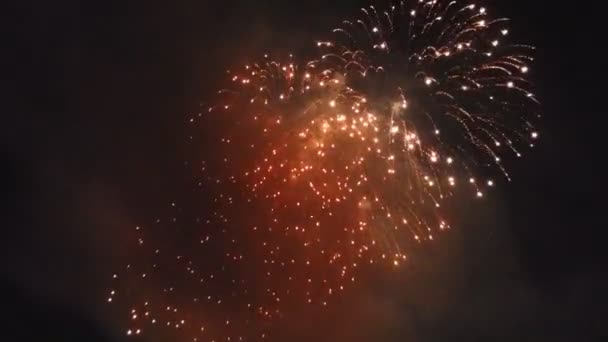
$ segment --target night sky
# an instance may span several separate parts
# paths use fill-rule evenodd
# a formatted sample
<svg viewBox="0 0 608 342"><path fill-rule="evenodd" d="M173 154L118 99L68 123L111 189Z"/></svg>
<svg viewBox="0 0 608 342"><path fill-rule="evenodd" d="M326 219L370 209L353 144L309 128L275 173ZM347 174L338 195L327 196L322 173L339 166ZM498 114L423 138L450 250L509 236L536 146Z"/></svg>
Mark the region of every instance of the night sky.
<svg viewBox="0 0 608 342"><path fill-rule="evenodd" d="M12 6L4 23L10 36L3 42L5 59L4 118L0 137L3 166L3 232L0 251L2 309L7 340L122 341L125 335L108 312L104 301L110 274L129 252L119 237L122 232L147 219L180 194L180 185L186 177L183 168L185 119L216 89L226 67L268 51L297 51L368 1L251 1L158 1L87 1L22 2ZM277 326L277 341L598 341L608 337L604 321L608 316L605 232L603 152L605 112L604 33L600 5L580 2L556 3L517 1L484 1L493 12L511 18L515 37L538 47L532 75L543 103L542 142L510 171L514 182L496 189L488 199L472 208L463 203L456 227L425 250L397 273L367 275L369 281L346 302L319 313L295 313L290 323Z"/></svg>

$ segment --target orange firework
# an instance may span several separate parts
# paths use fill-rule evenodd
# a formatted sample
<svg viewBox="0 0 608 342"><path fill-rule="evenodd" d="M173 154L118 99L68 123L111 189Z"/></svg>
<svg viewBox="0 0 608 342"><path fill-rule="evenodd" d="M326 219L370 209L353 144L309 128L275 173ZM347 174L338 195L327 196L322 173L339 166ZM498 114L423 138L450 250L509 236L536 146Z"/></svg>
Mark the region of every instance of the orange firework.
<svg viewBox="0 0 608 342"><path fill-rule="evenodd" d="M474 197L483 197L484 190L495 185L490 176L493 167L509 178L500 156L507 151L519 156L522 144L529 144L539 136L525 115L535 111L537 103L524 76L529 73L530 47L510 44L504 19L492 20L485 9L455 1L399 1L380 12L373 7L363 10L364 15L334 30L335 39L316 43L322 52L317 60L305 63L264 58L229 74L230 86L218 93L216 104L192 118L189 142L198 152L191 164L201 197L194 214L171 219L166 224L180 226L179 232L154 227L138 228L139 255L117 279L108 301L129 300L129 336L152 330L155 336L201 341L236 341L265 339L267 323L302 305L326 305L356 279L357 269L364 265L385 263L395 268L405 261L410 246L432 239L437 232L449 228L443 209L459 183L466 183ZM201 146L212 151L200 152Z"/></svg>

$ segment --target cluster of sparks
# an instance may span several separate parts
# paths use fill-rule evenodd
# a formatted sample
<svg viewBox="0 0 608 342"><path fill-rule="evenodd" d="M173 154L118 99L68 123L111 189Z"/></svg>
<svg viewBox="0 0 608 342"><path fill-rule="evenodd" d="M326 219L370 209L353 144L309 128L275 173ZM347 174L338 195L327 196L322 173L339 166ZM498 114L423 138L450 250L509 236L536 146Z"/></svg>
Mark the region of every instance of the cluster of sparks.
<svg viewBox="0 0 608 342"><path fill-rule="evenodd" d="M407 260L408 247L434 239L435 233L450 228L443 209L462 182L467 197L483 197L486 190L496 184L490 175L498 173L510 179L501 159L510 154L521 157L521 149L532 145L538 135L529 120L537 118L537 101L525 77L529 70L531 46L510 44L506 19L492 19L484 7L460 1L415 0L395 2L384 9L364 8L361 16L335 29L331 40L318 41L319 59L304 63L291 56L279 62L267 56L234 72L228 70L230 86L219 92L215 104L189 119L193 133L187 141L206 150L205 158L187 162L193 169L197 189L204 195L189 217L177 203L171 203L168 219L159 220L148 228L135 228L140 262L129 263L123 271L114 275L115 281L107 302L121 301L128 306L129 321L126 335L151 334L151 338L196 341L249 341L267 338L267 323L302 305L325 305L356 280L357 269L370 263L396 267ZM147 241L161 245L153 248Z"/></svg>

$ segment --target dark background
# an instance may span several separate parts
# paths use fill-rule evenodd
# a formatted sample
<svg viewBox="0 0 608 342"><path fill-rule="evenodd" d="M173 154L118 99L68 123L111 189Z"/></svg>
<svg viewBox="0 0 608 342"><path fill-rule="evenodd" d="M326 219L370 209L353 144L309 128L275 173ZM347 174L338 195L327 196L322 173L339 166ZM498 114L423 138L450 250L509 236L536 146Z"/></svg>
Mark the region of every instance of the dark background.
<svg viewBox="0 0 608 342"><path fill-rule="evenodd" d="M103 308L106 285L112 266L122 259L119 234L177 195L175 180L183 177L183 122L215 88L225 68L273 47L288 51L328 31L344 16L355 12L366 1L277 1L198 1L149 1L23 1L11 6L3 23L9 35L3 42L4 95L0 147L5 164L2 174L4 202L0 249L2 322L0 332L7 340L118 341L123 337ZM605 37L601 5L594 2L486 1L489 11L513 18L513 35L538 47L537 59L532 69L544 115L541 144L512 169L513 183L494 192L484 204L469 208L463 204L460 226L419 256L400 275L373 283L341 305L315 317L302 316L298 324L279 327L279 341L458 341L597 341L608 338L606 325L608 277L604 260L606 222L603 172L605 104Z"/></svg>

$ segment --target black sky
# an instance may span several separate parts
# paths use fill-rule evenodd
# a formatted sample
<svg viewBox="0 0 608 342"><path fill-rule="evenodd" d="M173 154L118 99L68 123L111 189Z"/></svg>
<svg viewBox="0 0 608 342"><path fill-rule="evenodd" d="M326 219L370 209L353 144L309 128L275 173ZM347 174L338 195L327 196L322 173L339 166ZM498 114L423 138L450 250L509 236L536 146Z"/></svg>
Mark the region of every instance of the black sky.
<svg viewBox="0 0 608 342"><path fill-rule="evenodd" d="M4 94L6 98L0 144L6 163L3 174L5 201L0 256L3 311L9 323L0 332L13 340L119 341L112 319L101 310L105 282L112 266L122 259L115 236L178 195L174 180L183 178L182 123L216 87L225 67L268 50L291 50L327 31L346 14L354 13L364 1L247 1L189 1L174 2L124 1L25 1L12 5L4 25L10 36L4 42ZM481 210L463 207L462 228L450 233L391 281L378 274L378 282L351 301L316 318L302 312L297 326L282 326L277 334L285 341L460 341L595 341L608 337L606 328L608 279L605 263L604 165L605 79L603 72L606 51L601 4L513 0L488 2L490 9L513 19L514 35L539 47L532 73L543 103L542 143L512 170L513 183L493 194Z"/></svg>

